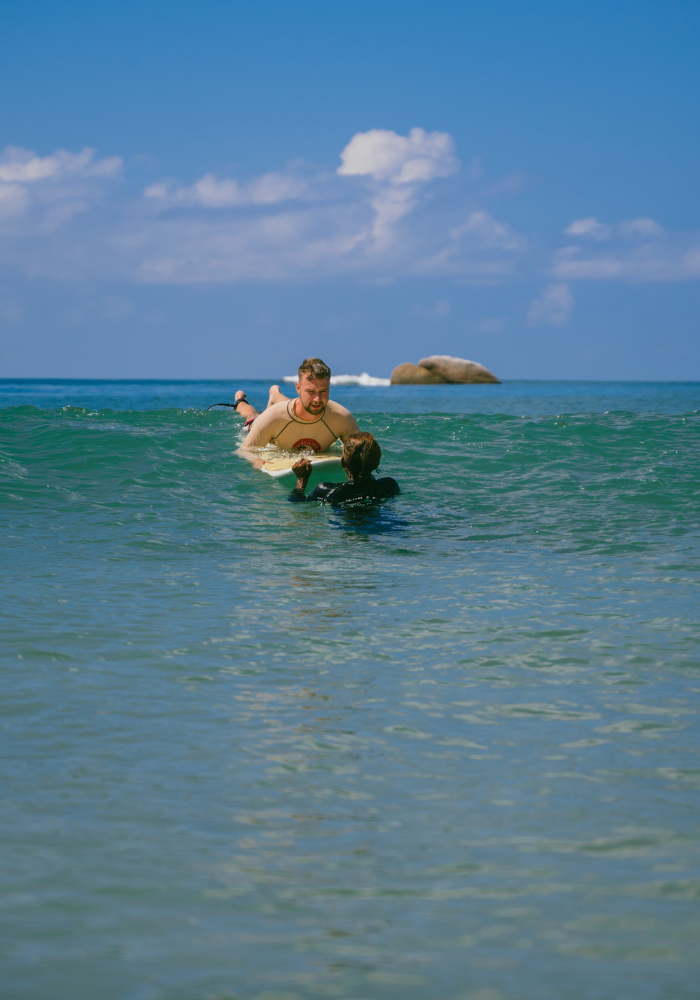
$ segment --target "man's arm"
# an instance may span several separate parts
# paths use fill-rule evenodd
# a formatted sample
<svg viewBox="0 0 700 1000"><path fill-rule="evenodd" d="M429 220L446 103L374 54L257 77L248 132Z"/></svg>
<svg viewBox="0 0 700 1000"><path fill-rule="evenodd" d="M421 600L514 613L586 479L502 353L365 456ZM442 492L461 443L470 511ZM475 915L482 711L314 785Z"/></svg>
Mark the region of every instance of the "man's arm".
<svg viewBox="0 0 700 1000"><path fill-rule="evenodd" d="M246 437L236 453L251 462L256 468L260 469L266 460L255 454L255 449L261 448L268 444L275 431L275 418L267 410L256 416Z"/></svg>
<svg viewBox="0 0 700 1000"><path fill-rule="evenodd" d="M246 437L241 446L242 451L265 447L270 441L274 433L277 417L268 409L259 414L255 419L250 428Z"/></svg>

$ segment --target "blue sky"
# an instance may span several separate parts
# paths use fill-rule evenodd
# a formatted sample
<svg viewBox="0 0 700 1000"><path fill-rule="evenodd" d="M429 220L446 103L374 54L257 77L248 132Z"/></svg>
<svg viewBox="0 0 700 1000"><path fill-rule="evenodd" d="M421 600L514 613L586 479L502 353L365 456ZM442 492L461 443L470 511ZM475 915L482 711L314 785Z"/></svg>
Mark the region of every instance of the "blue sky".
<svg viewBox="0 0 700 1000"><path fill-rule="evenodd" d="M309 353L324 356L336 372L387 374L397 363L446 352L483 362L504 378L581 378L700 379L700 142L698 127L700 5L687 2L381 2L111 2L28 2L0 5L0 150L0 376L12 377L280 377Z"/></svg>

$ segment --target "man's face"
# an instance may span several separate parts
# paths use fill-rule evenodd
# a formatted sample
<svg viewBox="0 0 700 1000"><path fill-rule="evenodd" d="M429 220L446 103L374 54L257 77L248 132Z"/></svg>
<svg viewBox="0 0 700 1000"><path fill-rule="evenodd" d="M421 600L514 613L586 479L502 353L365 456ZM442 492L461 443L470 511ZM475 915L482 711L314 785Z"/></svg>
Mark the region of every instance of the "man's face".
<svg viewBox="0 0 700 1000"><path fill-rule="evenodd" d="M316 416L320 415L325 409L329 398L330 384L329 380L313 379L304 374L296 386L303 408L309 413Z"/></svg>

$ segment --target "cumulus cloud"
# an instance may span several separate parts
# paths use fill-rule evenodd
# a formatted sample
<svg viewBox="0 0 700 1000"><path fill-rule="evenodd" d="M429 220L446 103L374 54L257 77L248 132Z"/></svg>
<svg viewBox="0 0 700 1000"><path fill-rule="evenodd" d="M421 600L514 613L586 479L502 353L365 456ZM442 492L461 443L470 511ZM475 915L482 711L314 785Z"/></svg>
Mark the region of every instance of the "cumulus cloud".
<svg viewBox="0 0 700 1000"><path fill-rule="evenodd" d="M0 156L0 220L6 222L15 216L22 216L34 206L44 206L44 228L84 210L86 206L85 199L94 196L98 182L114 179L121 174L123 160L119 157L95 158L96 149L85 148L79 154L59 150L47 156L37 156L33 151L8 145Z"/></svg>
<svg viewBox="0 0 700 1000"><path fill-rule="evenodd" d="M563 326L568 320L574 305L574 299L567 283L549 284L539 296L532 301L527 316L527 322L529 326L544 325Z"/></svg>
<svg viewBox="0 0 700 1000"><path fill-rule="evenodd" d="M601 241L616 237L624 239L642 239L661 236L665 230L651 218L640 218L625 220L616 227L599 222L594 216L574 221L563 231L568 235Z"/></svg>
<svg viewBox="0 0 700 1000"><path fill-rule="evenodd" d="M68 176L99 177L113 177L121 173L123 161L121 157L109 157L98 160L94 160L96 149L86 148L79 153L71 153L61 149L48 156L39 157L32 151L18 147L8 146L0 156L0 182L18 182L29 184L48 179L57 180Z"/></svg>
<svg viewBox="0 0 700 1000"><path fill-rule="evenodd" d="M138 249L137 280L149 283L194 283L281 280L312 276L318 278L366 268L366 260L352 255L360 239L352 210L338 206L334 212L318 207L306 212L281 211L268 215L210 221L179 216L160 220L157 225L147 222L143 223L137 238ZM127 239L133 239L134 231L130 229Z"/></svg>
<svg viewBox="0 0 700 1000"><path fill-rule="evenodd" d="M208 173L190 186L178 186L168 182L161 182L151 185L144 190L144 197L163 203L167 207L174 205L199 206L210 208L224 208L248 205L269 205L300 198L305 194L307 186L303 181L297 178L278 173L267 173L243 186L233 178L217 180L214 174Z"/></svg>
<svg viewBox="0 0 700 1000"><path fill-rule="evenodd" d="M553 276L567 280L591 279L637 281L670 281L700 278L700 233L669 233L652 218L643 217L623 221L615 225L605 225L592 218L579 220L571 224L565 231L569 235L580 238L581 242L563 247L555 252L551 272ZM598 248L590 247L590 238L605 245Z"/></svg>
<svg viewBox="0 0 700 1000"><path fill-rule="evenodd" d="M379 282L402 276L451 276L460 281L481 284L503 282L524 271L548 270L553 282L530 307L531 322L564 323L572 304L566 282L588 279L643 281L696 279L700 277L700 234L666 231L652 218L638 217L613 224L590 217L577 218L564 229L569 242L552 251L548 269L537 261L542 238L523 235L488 211L486 205L499 185L481 179L478 171L445 184L461 170L451 135L414 128L406 135L379 128L355 134L340 153L340 164L332 171L296 165L248 179L205 173L191 184L165 178L151 184L136 199L116 181L124 175L121 157L99 157L91 147L78 152L59 150L45 155L10 146L0 156L0 260L13 271L61 278L99 276L150 282L218 282L312 278L343 274L364 274Z"/></svg>
<svg viewBox="0 0 700 1000"><path fill-rule="evenodd" d="M582 219L576 220L569 225L564 231L567 235L592 238L596 240L602 240L608 238L612 232L612 228L599 222L594 216Z"/></svg>
<svg viewBox="0 0 700 1000"><path fill-rule="evenodd" d="M341 165L336 172L342 176L367 176L396 185L413 184L451 175L459 171L459 162L456 157L454 140L448 133L436 132L428 133L420 128L412 128L407 136L402 136L390 130L375 129L354 135L341 153Z"/></svg>
<svg viewBox="0 0 700 1000"><path fill-rule="evenodd" d="M434 132L429 133L420 128L413 128L406 137L389 130L374 129L355 135L341 153L341 165L337 170L338 176L365 178L373 184L374 194L370 202L375 214L371 235L376 244L384 247L392 241L395 224L417 206L420 187L430 181L457 173L460 165L455 153L454 141L448 133Z"/></svg>
<svg viewBox="0 0 700 1000"><path fill-rule="evenodd" d="M506 224L494 219L488 212L481 210L469 214L464 222L450 228L447 237L437 252L418 259L412 269L418 274L451 274L475 283L489 283L502 280L514 272L518 262L528 247L528 241Z"/></svg>
<svg viewBox="0 0 700 1000"><path fill-rule="evenodd" d="M453 139L449 134L413 128L406 137L388 130L377 129L355 134L341 153L341 164L335 173L341 187L332 185L327 175L302 177L292 172L269 172L244 184L233 178L218 178L209 172L190 186L167 180L152 184L144 190L144 196L160 208L167 209L177 206L228 209L250 206L270 206L287 202L337 200L362 204L363 218L352 248L364 242L366 253L386 251L395 240L397 224L414 210L420 202L420 191L429 182L452 175L459 170ZM360 179L366 190L362 192L348 185L350 177Z"/></svg>
<svg viewBox="0 0 700 1000"><path fill-rule="evenodd" d="M625 221L619 225L618 230L621 236L628 239L639 239L654 238L662 236L664 232L663 228L651 218L638 218Z"/></svg>
<svg viewBox="0 0 700 1000"><path fill-rule="evenodd" d="M460 171L451 135L414 128L405 137L387 129L355 134L340 154L340 167L331 171L296 165L248 179L206 173L191 184L165 178L148 185L137 200L113 181L123 175L120 157L97 158L94 148L74 153L60 150L45 156L10 146L0 158L0 261L15 272L57 278L105 278L164 283L224 282L316 278L344 274L366 274L376 281L389 281L402 275L457 275L476 284L501 280L512 272L528 242L480 207L464 211L460 189L441 188L441 182ZM467 177L461 186L478 183Z"/></svg>
<svg viewBox="0 0 700 1000"><path fill-rule="evenodd" d="M99 157L91 147L78 152L59 150L45 155L10 146L0 155L0 261L6 272L63 279L104 278L141 282L182 283L313 279L339 275L362 275L378 283L405 276L453 278L461 283L490 284L507 282L519 274L547 273L551 282L529 307L528 322L562 325L574 303L567 283L579 280L666 281L700 279L700 234L668 231L652 218L638 217L611 224L591 216L576 219L565 228L566 244L543 249L544 237L524 235L488 212L489 199L515 193L519 184L483 179L478 168L454 180L461 169L451 135L414 128L406 135L379 128L355 134L341 151L338 169L316 169L298 164L248 179L206 172L192 183L160 178L135 197L118 181L124 173L121 157Z"/></svg>
<svg viewBox="0 0 700 1000"><path fill-rule="evenodd" d="M523 239L508 226L497 221L484 211L478 211L470 214L465 223L452 229L449 236L454 240L459 241L465 237L478 242L481 246L509 251L516 251L523 248Z"/></svg>
<svg viewBox="0 0 700 1000"><path fill-rule="evenodd" d="M434 184L460 171L451 135L414 128L405 137L389 130L376 129L354 135L340 154L341 163L334 174L319 173L302 176L295 170L266 174L245 183L233 178L218 178L210 172L189 187L165 180L144 189L145 198L162 216L158 241L150 230L142 245L150 247L137 272L143 281L245 280L256 275L262 279L375 270L381 278L399 273L468 273L478 281L482 265L489 280L512 267L495 259L523 248L524 241L485 212L472 212L462 224L454 225L454 210L439 217L425 208L440 194ZM168 213L169 208L213 209L206 222L200 217ZM157 243L167 244L167 251L159 255ZM485 252L489 261L478 260ZM235 213L246 206L247 213Z"/></svg>
<svg viewBox="0 0 700 1000"><path fill-rule="evenodd" d="M21 184L5 183L0 183L0 218L23 213L30 203L29 195L25 187Z"/></svg>

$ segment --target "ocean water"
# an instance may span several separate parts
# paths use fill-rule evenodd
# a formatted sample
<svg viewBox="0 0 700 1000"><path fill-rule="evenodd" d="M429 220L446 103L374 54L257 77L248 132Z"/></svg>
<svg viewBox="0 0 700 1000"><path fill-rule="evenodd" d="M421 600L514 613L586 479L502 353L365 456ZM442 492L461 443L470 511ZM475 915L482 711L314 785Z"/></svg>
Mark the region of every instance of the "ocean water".
<svg viewBox="0 0 700 1000"><path fill-rule="evenodd" d="M401 497L345 510L287 503L285 482L267 478L234 454L240 420L231 410L203 411L209 403L232 400L235 383L0 382L2 740L3 754L0 993L17 1000L692 1000L700 982L699 638L700 384L510 383L498 386L339 387L333 393L383 445L382 471L401 482ZM243 383L253 401L264 405L266 384Z"/></svg>

